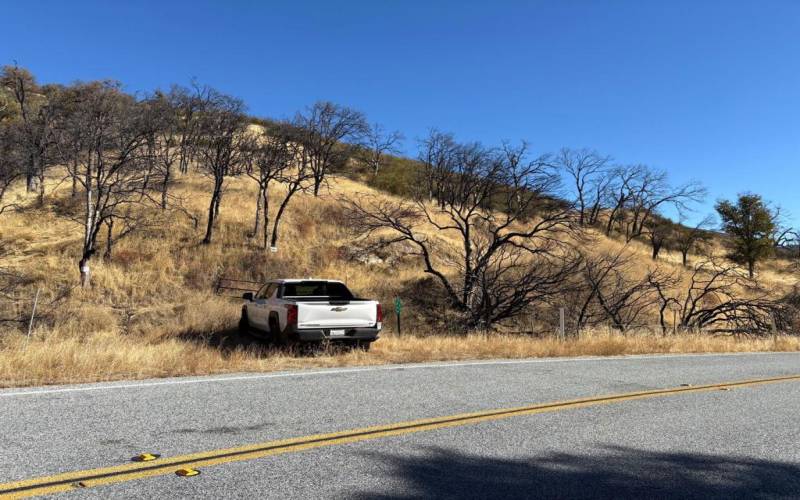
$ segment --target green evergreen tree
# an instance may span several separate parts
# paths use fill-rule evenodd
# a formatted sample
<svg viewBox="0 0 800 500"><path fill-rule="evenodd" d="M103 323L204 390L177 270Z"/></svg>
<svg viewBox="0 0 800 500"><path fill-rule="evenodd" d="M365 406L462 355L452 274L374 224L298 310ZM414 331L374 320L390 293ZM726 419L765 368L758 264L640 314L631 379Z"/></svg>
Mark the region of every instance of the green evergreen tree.
<svg viewBox="0 0 800 500"><path fill-rule="evenodd" d="M747 266L750 278L753 278L757 262L770 256L773 251L773 236L775 232L777 215L759 195L749 193L739 194L735 203L725 200L718 202L715 207L721 218L723 231L730 237L730 249L729 258L735 262Z"/></svg>

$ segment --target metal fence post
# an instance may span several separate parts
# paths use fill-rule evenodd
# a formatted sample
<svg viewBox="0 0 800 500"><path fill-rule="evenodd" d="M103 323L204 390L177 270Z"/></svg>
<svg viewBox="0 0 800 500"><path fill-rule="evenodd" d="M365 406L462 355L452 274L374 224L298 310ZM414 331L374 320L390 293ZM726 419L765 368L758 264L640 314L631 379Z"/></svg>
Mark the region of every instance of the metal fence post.
<svg viewBox="0 0 800 500"><path fill-rule="evenodd" d="M565 309L564 307L560 307L559 312L559 339L562 341L566 340L565 339Z"/></svg>
<svg viewBox="0 0 800 500"><path fill-rule="evenodd" d="M29 343L32 331L32 327L33 323L38 302L38 299L40 294L41 288L39 287L36 292L33 304L31 315L29 322L26 343L26 347Z"/></svg>
<svg viewBox="0 0 800 500"><path fill-rule="evenodd" d="M401 300L398 296L394 300L394 310L396 318L397 335L400 336L401 334L401 314L403 305Z"/></svg>

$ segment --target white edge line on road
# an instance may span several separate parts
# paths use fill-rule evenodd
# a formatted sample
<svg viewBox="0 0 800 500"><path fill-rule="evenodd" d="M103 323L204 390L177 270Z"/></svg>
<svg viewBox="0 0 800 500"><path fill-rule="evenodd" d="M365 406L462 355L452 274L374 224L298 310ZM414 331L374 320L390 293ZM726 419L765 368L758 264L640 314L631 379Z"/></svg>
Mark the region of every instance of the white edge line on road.
<svg viewBox="0 0 800 500"><path fill-rule="evenodd" d="M130 383L121 383L117 382L106 385L93 385L74 387L66 387L50 389L45 388L32 390L0 392L0 397L25 396L64 393L139 388L161 386L238 381L246 381L293 377L306 377L324 375L356 373L374 371L397 371L419 369L451 368L494 365L505 365L574 362L621 361L644 359L656 359L736 356L798 354L790 352L744 352L736 353L661 354L596 357L534 358L512 360L481 360L458 362L443 362L362 366L350 368L335 368L318 370L279 372L246 375L179 379Z"/></svg>

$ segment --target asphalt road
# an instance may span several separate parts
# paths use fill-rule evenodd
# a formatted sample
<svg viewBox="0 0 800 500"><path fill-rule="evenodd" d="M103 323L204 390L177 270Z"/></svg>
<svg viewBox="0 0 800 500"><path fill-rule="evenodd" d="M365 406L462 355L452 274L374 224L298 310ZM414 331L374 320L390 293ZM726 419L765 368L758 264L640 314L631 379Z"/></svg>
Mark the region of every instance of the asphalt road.
<svg viewBox="0 0 800 500"><path fill-rule="evenodd" d="M756 354L746 355L657 356L452 363L170 379L0 391L0 483L130 463L130 458L145 451L163 455L154 464L175 456L406 421L606 395L679 387L689 391L573 407L556 407L532 414L502 416L441 428L406 431L261 457L197 467L201 475L178 478L172 469L160 475L96 486L89 480L58 495L76 498L442 498L641 497L800 498L800 380L695 392L697 385L800 375L800 354Z"/></svg>

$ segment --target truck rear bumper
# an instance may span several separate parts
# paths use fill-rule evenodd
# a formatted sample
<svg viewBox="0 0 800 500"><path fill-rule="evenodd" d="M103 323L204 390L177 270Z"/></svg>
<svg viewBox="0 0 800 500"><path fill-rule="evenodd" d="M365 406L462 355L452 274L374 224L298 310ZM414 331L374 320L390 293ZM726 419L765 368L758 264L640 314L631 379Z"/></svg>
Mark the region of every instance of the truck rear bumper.
<svg viewBox="0 0 800 500"><path fill-rule="evenodd" d="M368 341L373 341L377 339L379 335L380 329L376 327L368 327L364 328L344 328L344 335L330 335L331 329L292 329L289 336L293 336L300 341L319 341L323 340L338 341L351 341L355 340Z"/></svg>

